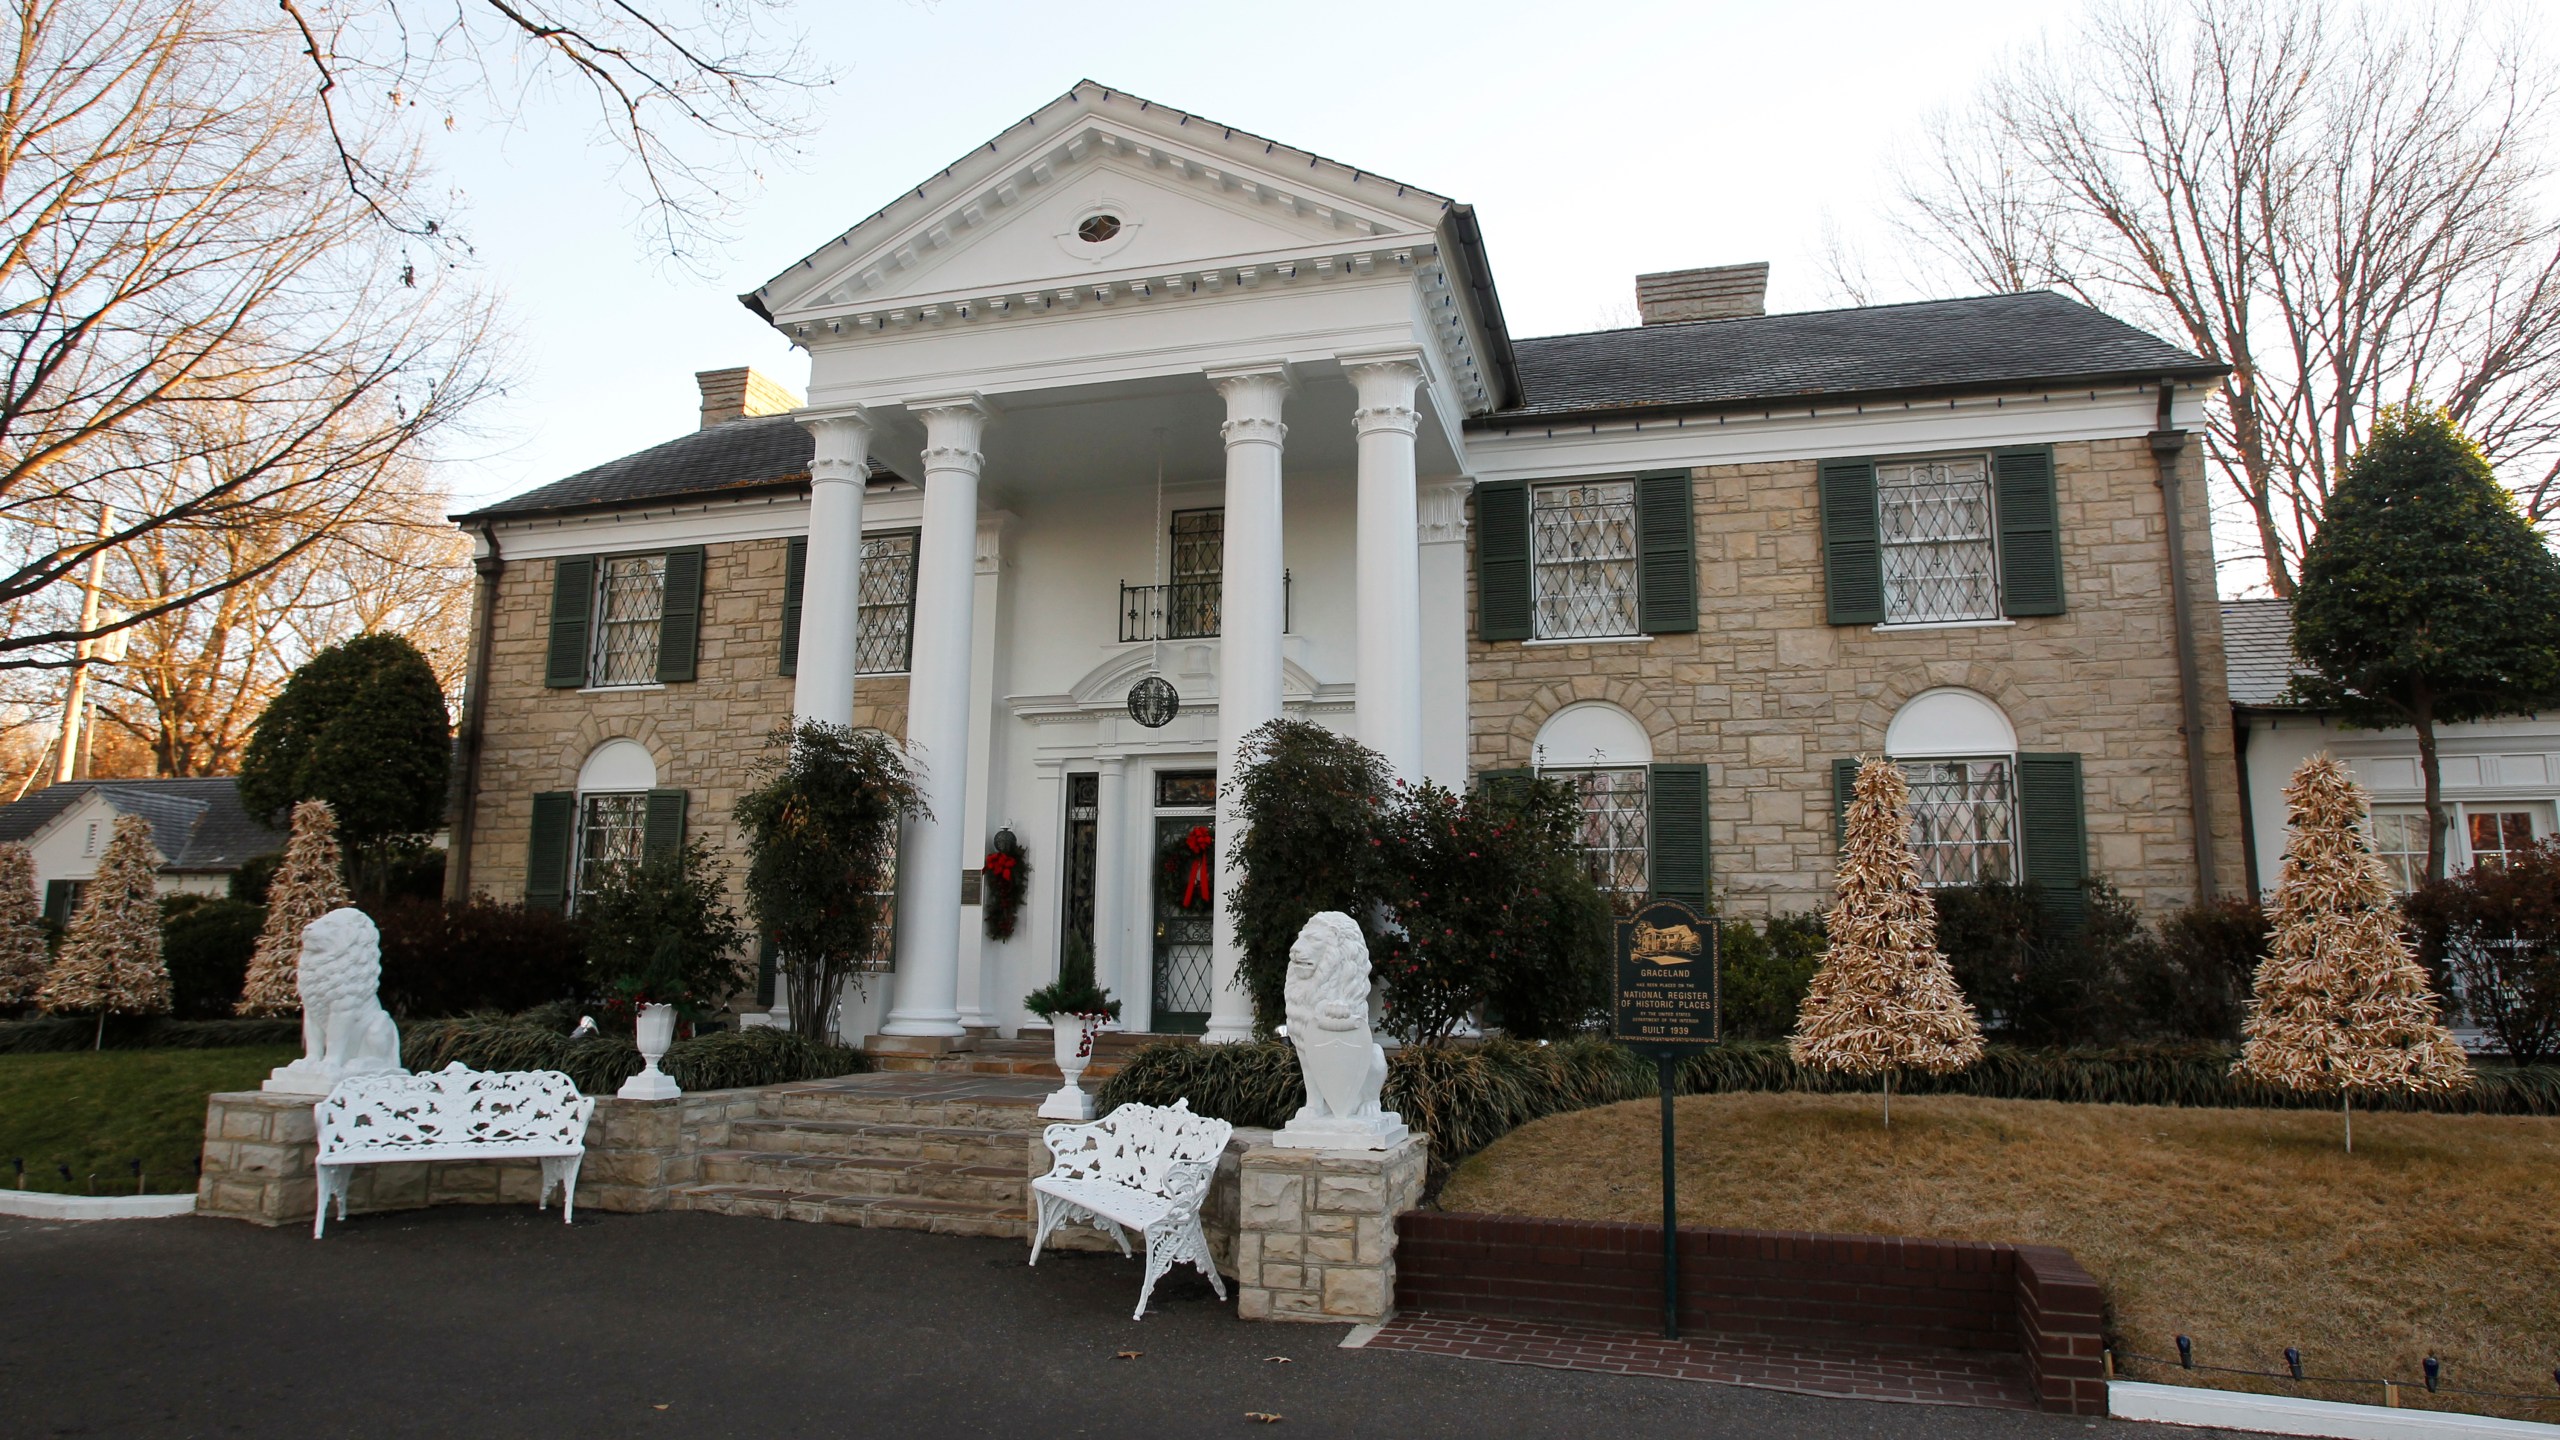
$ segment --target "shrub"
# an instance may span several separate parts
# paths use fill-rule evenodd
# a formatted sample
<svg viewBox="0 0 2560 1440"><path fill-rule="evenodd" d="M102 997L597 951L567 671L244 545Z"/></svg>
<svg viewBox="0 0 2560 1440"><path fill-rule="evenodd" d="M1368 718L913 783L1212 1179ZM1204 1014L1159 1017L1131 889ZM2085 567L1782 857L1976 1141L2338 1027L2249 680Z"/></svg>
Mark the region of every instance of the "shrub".
<svg viewBox="0 0 2560 1440"><path fill-rule="evenodd" d="M1720 921L1720 996L1724 1034L1731 1039L1778 1040L1789 1034L1826 944L1819 913L1771 916L1757 928L1746 918Z"/></svg>
<svg viewBox="0 0 2560 1440"><path fill-rule="evenodd" d="M813 1041L820 1040L841 986L859 981L886 936L889 884L899 821L929 814L898 743L881 732L804 720L772 731L754 773L755 786L738 800L734 813L748 844L747 903L754 925L774 943L795 1029Z"/></svg>
<svg viewBox="0 0 2560 1440"><path fill-rule="evenodd" d="M2500 867L2479 867L2426 885L2403 903L2423 959L2431 969L2450 977L2463 1009L2517 1062L2538 1063L2560 1053L2560 838L2543 840Z"/></svg>
<svg viewBox="0 0 2560 1440"><path fill-rule="evenodd" d="M182 895L162 899L162 956L172 978L172 1015L181 1020L208 1019L229 1014L240 997L249 962L265 920L265 907L228 898Z"/></svg>
<svg viewBox="0 0 2560 1440"><path fill-rule="evenodd" d="M395 634L359 635L324 649L300 666L258 719L239 766L240 799L251 812L279 824L294 802L315 798L330 801L360 894L384 895L398 842L433 832L444 820L451 731L442 689L427 661L409 641Z"/></svg>
<svg viewBox="0 0 2560 1440"><path fill-rule="evenodd" d="M230 899L261 905L267 903L268 891L283 863L283 851L253 857L242 864L228 879L228 893Z"/></svg>
<svg viewBox="0 0 2560 1440"><path fill-rule="evenodd" d="M2173 914L2160 925L2154 967L2133 977L2135 1004L2155 1034L2201 1040L2236 1041L2257 967L2266 955L2270 926L2266 916L2253 899L2238 898L2195 903Z"/></svg>
<svg viewBox="0 0 2560 1440"><path fill-rule="evenodd" d="M238 1019L173 1020L160 1017L109 1017L103 1029L101 1049L198 1049L299 1044L302 1038L299 1019ZM0 1054L91 1050L99 1029L87 1020L57 1017L43 1017L0 1023Z"/></svg>
<svg viewBox="0 0 2560 1440"><path fill-rule="evenodd" d="M1122 1005L1097 984L1094 955L1089 941L1079 932L1070 931L1065 943L1059 974L1053 982L1030 993L1024 1000L1025 1008L1035 1015L1101 1015L1117 1019Z"/></svg>
<svg viewBox="0 0 2560 1440"><path fill-rule="evenodd" d="M670 1003L688 1023L703 1020L751 979L744 932L729 905L710 848L697 838L654 858L612 867L580 902L579 919L586 932L587 982L617 1015L636 1019L639 1004Z"/></svg>
<svg viewBox="0 0 2560 1440"><path fill-rule="evenodd" d="M1282 719L1261 725L1245 737L1231 789L1245 833L1226 860L1240 868L1230 899L1243 974L1259 1026L1267 1033L1285 1019L1282 994L1289 949L1311 915L1338 910L1361 924L1375 954L1381 881L1376 819L1392 788L1385 759L1346 736L1311 722Z"/></svg>
<svg viewBox="0 0 2560 1440"><path fill-rule="evenodd" d="M413 1071L433 1071L457 1062L476 1070L556 1070L568 1075L585 1094L608 1095L643 1066L637 1048L625 1039L604 1036L575 1040L553 1025L528 1016L482 1014L418 1024L403 1033L402 1060ZM675 1042L660 1065L686 1091L768 1085L862 1073L871 1065L859 1049L813 1041L792 1032L767 1027L706 1035Z"/></svg>
<svg viewBox="0 0 2560 1440"><path fill-rule="evenodd" d="M457 1015L482 1010L520 1010L549 1001L573 999L579 994L585 961L583 932L574 922L555 913L476 897L459 904L414 900L378 904L371 913L381 931L383 1005L403 1021Z"/></svg>

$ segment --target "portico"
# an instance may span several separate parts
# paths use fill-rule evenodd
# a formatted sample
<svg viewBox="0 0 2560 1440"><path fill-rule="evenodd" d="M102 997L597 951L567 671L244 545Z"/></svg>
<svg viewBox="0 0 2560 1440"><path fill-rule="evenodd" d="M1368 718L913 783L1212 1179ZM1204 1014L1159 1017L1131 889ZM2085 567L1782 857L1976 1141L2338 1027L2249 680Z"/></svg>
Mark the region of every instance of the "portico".
<svg viewBox="0 0 2560 1440"><path fill-rule="evenodd" d="M1400 778L1464 784L1463 743L1426 753L1426 681L1437 675L1431 722L1465 734L1464 566L1447 538L1464 523L1463 419L1495 403L1486 337L1451 201L1082 86L747 297L811 355L812 493L793 708L802 717L850 724L856 709L866 499L885 471L920 489L906 736L931 813L901 835L895 972L875 1032L930 1047L1014 1016L1020 994L1048 979L1070 934L1093 944L1099 972L1140 1025L1188 1016L1212 1041L1247 1038L1253 1025L1226 906L1235 872L1219 862L1208 914L1169 926L1154 893L1159 833L1206 825L1222 863L1240 824L1224 794L1239 749L1254 728L1289 713L1328 715L1385 756ZM988 835L1009 825L1032 847L1032 900L1012 941L985 940L971 890ZM1175 685L1181 711L1164 727L1141 725L1125 703L1130 685L1151 674ZM1435 543L1422 531L1428 485Z"/></svg>

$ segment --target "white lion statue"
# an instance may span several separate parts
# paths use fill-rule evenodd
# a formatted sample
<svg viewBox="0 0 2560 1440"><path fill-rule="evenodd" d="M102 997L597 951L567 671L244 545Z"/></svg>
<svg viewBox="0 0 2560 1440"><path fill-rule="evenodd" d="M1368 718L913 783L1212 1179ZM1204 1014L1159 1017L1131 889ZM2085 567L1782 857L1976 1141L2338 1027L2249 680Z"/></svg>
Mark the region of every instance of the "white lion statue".
<svg viewBox="0 0 2560 1440"><path fill-rule="evenodd" d="M379 931L368 916L351 906L328 912L304 928L296 981L303 1008L304 1057L276 1070L262 1088L270 1093L327 1094L339 1081L353 1076L387 1073L404 1075L397 1027L379 1001L380 963Z"/></svg>
<svg viewBox="0 0 2560 1440"><path fill-rule="evenodd" d="M1382 1111L1380 1097L1386 1074L1385 1055L1374 1039L1368 1008L1371 970L1365 938L1355 920L1342 912L1323 912L1311 917L1292 946L1283 990L1287 1032L1298 1056L1307 1093L1306 1104L1271 1141L1278 1148L1387 1149L1401 1142L1409 1133L1397 1114Z"/></svg>

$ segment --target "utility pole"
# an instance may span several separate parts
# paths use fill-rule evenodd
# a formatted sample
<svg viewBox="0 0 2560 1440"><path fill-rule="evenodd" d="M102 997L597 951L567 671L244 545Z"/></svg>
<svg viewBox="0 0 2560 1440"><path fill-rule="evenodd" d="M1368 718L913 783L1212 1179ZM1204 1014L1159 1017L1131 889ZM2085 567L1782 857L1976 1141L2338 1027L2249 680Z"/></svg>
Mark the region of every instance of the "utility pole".
<svg viewBox="0 0 2560 1440"><path fill-rule="evenodd" d="M103 571L107 555L103 542L112 529L113 506L102 506L99 527L100 546L92 552L86 578L80 628L57 748L56 784L75 780L87 754L82 732L88 701L88 667L96 646L90 636L99 624Z"/></svg>

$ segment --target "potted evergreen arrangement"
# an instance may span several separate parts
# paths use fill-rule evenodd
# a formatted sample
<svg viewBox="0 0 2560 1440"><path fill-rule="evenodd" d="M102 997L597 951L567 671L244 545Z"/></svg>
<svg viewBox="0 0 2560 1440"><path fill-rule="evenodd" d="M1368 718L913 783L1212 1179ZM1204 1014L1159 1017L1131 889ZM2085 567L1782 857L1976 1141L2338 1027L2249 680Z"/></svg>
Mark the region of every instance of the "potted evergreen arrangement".
<svg viewBox="0 0 2560 1440"><path fill-rule="evenodd" d="M1092 946L1082 934L1069 932L1057 979L1025 997L1026 1008L1047 1018L1052 1027L1054 1056L1065 1083L1044 1102L1039 1113L1046 1118L1089 1121L1094 1115L1093 1100L1080 1089L1080 1076L1089 1066L1101 1026L1117 1018L1122 1005L1097 984Z"/></svg>

